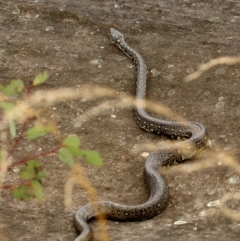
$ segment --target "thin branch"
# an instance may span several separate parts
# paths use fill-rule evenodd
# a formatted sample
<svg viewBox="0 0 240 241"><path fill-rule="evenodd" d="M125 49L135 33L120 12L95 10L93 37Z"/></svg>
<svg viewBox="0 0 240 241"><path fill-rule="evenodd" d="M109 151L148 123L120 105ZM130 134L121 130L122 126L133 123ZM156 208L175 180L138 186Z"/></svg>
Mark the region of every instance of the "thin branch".
<svg viewBox="0 0 240 241"><path fill-rule="evenodd" d="M54 154L57 153L58 149L62 146L60 145L57 146L50 150L48 150L37 155L32 157L26 157L16 162L15 162L8 166L8 170L9 169L13 167L18 165L25 164L30 160L33 159L37 159L41 157L46 156L50 154Z"/></svg>

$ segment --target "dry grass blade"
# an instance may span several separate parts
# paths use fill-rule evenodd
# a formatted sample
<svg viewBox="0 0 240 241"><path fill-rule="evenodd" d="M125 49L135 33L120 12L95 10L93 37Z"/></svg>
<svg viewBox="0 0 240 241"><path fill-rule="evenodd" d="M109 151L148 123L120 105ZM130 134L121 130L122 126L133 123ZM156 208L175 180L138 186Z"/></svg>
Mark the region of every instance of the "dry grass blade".
<svg viewBox="0 0 240 241"><path fill-rule="evenodd" d="M134 97L127 95L124 93L119 93L112 89L108 88L90 85L84 85L79 89L67 88L48 91L41 90L37 91L29 96L28 101L23 100L18 102L15 109L9 111L5 117L0 124L1 126L5 126L9 119L15 116L19 122L23 121L26 118L32 116L38 112L39 106L50 106L57 102L61 102L67 100L71 100L75 99L84 98L88 100L91 100L103 97L113 97L120 96L120 102L119 99L104 101L99 105L91 109L81 116L82 121L85 122L90 118L99 115L103 110L109 106L113 106L117 108L124 108L128 106L142 106L146 105L147 109L163 115L169 117L173 118L177 121L186 121L185 119L175 113L169 108L159 103L155 103L151 101L146 101L146 102L138 100L136 101Z"/></svg>
<svg viewBox="0 0 240 241"><path fill-rule="evenodd" d="M93 203L98 201L97 196L98 198L97 193L95 189L88 180L84 170L80 165L75 164L73 168L73 176L69 178L70 179L66 182L65 189L64 199L65 205L69 209L72 205L72 196L74 185L77 184L81 186L84 190L88 192L90 198L89 203ZM100 227L101 232L98 233L99 240L104 241L109 241L109 238L106 231L107 230L106 226L106 222L104 218L104 216L98 216L97 218L99 227Z"/></svg>
<svg viewBox="0 0 240 241"><path fill-rule="evenodd" d="M78 120L83 124L85 123L92 118L97 116L101 114L104 110L109 108L110 107L121 108L125 108L130 106L137 107L141 107L146 106L147 109L167 117L171 116L174 120L183 122L187 120L175 113L169 108L166 106L160 103L156 103L151 101L143 101L137 100L133 97L125 94L124 93L120 93L120 100L118 99L103 101L98 105L91 108L83 114L78 117Z"/></svg>
<svg viewBox="0 0 240 241"><path fill-rule="evenodd" d="M56 102L59 102L64 101L70 99L77 99L84 98L88 100L91 100L97 98L103 97L116 96L117 92L112 89L98 86L94 85L83 85L80 89L66 88L48 91L45 91L41 90L37 91L30 96L29 101L32 105L46 103L47 105L51 105Z"/></svg>
<svg viewBox="0 0 240 241"><path fill-rule="evenodd" d="M227 207L227 202L231 200L240 200L240 193L227 193L220 199L220 203L219 207L221 211L225 216L230 218L234 220L239 222L240 220L240 211L238 211L231 209Z"/></svg>
<svg viewBox="0 0 240 241"><path fill-rule="evenodd" d="M187 82L189 82L193 80L198 78L199 77L205 72L211 68L217 65L224 64L226 64L231 65L240 63L240 57L222 57L214 59L213 59L208 62L204 64L199 65L198 70L195 72L185 77L184 80Z"/></svg>

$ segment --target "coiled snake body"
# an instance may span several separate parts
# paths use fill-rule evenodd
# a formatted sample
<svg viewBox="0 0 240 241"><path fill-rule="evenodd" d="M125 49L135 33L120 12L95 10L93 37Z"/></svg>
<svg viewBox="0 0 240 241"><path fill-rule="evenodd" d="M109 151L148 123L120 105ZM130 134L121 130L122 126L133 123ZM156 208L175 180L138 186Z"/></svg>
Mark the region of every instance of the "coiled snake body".
<svg viewBox="0 0 240 241"><path fill-rule="evenodd" d="M182 162L191 157L199 150L206 146L208 140L206 130L204 126L195 122L179 122L167 121L155 118L149 115L143 106L139 106L135 108L136 120L139 126L146 131L168 136L174 139L181 138L186 139L181 142L185 142L187 151L184 151L175 145L173 147L165 148L161 148L153 153L147 158L144 169L144 179L150 191L150 197L145 203L133 206L129 206L107 201L98 202L86 205L78 210L75 215L74 222L75 229L80 234L74 241L89 241L93 239L93 235L91 229L88 224L88 221L93 218L102 214L108 219L119 221L140 221L152 218L160 213L166 206L168 199L168 187L164 179L158 171L159 166L170 165L176 162ZM113 42L129 57L134 61L137 66L137 78L136 99L144 101L146 93L146 85L147 69L144 61L140 54L127 45L122 34L111 27L110 34Z"/></svg>

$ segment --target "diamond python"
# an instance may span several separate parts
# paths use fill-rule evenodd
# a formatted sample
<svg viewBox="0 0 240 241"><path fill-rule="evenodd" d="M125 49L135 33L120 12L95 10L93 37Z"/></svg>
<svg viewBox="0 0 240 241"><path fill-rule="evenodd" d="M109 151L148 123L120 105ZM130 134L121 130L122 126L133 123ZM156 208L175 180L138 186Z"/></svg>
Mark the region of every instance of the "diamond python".
<svg viewBox="0 0 240 241"><path fill-rule="evenodd" d="M161 166L169 165L182 162L190 158L207 145L208 139L206 128L201 124L194 122L176 122L163 120L155 118L149 115L143 105L135 107L136 120L140 128L144 129L145 131L167 136L173 139L181 138L186 147L185 151L176 144L170 147L161 148L149 155L145 163L144 170L144 180L150 192L150 197L144 204L130 206L116 203L109 201L103 201L85 205L76 212L74 220L74 226L79 235L74 241L89 241L93 239L93 234L88 222L95 217L102 215L108 219L118 221L140 221L149 219L161 213L168 201L168 187L164 179L159 173L158 168ZM134 61L137 67L137 77L136 100L145 101L146 89L147 68L141 55L133 49L125 42L123 34L111 27L110 32L112 41L125 54Z"/></svg>

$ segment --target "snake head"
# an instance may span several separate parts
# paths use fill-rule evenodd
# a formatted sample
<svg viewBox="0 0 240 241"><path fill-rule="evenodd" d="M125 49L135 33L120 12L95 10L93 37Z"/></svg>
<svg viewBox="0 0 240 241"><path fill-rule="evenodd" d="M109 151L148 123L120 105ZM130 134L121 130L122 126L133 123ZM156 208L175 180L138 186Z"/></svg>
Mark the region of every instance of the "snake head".
<svg viewBox="0 0 240 241"><path fill-rule="evenodd" d="M120 32L113 28L110 28L110 33L112 42L116 44L118 44L123 41L124 41L124 38L123 34L120 33Z"/></svg>

